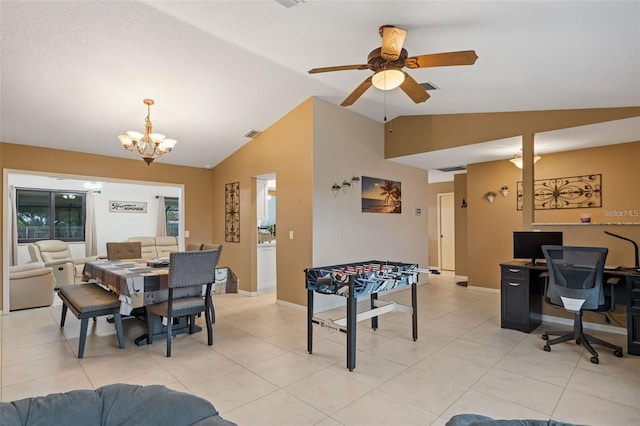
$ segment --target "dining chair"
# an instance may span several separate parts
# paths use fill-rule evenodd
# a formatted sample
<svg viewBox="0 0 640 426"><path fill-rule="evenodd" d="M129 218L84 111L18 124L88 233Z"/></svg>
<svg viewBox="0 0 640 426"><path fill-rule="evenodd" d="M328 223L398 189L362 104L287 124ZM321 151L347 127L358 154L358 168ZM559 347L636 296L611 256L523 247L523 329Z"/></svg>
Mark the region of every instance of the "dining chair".
<svg viewBox="0 0 640 426"><path fill-rule="evenodd" d="M108 260L138 259L142 259L142 253L141 242L106 242L107 256Z"/></svg>
<svg viewBox="0 0 640 426"><path fill-rule="evenodd" d="M590 344L594 343L612 349L615 356L622 357L622 348L583 332L583 311L602 312L611 312L615 307L615 292L612 283L609 294L605 294L603 279L605 262L609 249L602 247L584 247L553 245L543 245L542 249L548 266L549 276L545 291L545 299L548 303L562 307L569 312L574 314L574 327L572 331L544 331L541 338L546 341L543 349L548 352L551 350L550 345L575 340L575 344L581 344L588 350L591 355L590 361L595 364L599 363L598 354ZM549 335L559 335L556 339L549 340Z"/></svg>
<svg viewBox="0 0 640 426"><path fill-rule="evenodd" d="M168 280L168 301L147 305L147 323L151 329L153 316L163 317L167 319L167 326L166 335L167 343L166 356L171 358L172 330L174 319L182 317L188 317L189 325L189 334L193 334L195 330L195 315L204 312L209 346L213 344L212 324L215 320L211 295L211 291L215 281L215 270L220 254L220 250L210 250L206 251L176 252L170 253ZM200 287L195 296L191 293L182 294L180 289L187 289L191 287ZM153 337L150 329L147 343L152 344ZM203 294L202 287L206 287Z"/></svg>

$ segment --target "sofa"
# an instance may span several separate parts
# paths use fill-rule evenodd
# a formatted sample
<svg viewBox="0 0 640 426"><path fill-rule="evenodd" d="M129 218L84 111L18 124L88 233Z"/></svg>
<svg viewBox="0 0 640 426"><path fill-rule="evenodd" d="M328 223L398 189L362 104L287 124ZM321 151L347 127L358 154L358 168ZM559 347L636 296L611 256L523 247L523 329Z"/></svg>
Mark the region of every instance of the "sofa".
<svg viewBox="0 0 640 426"><path fill-rule="evenodd" d="M76 390L23 399L17 401L0 403L0 425L5 426L69 425L97 426L134 425L158 425L236 426L235 424L220 417L218 412L210 402L195 395L169 389L161 385L152 385L146 386L123 384L114 384L101 387L94 390Z"/></svg>
<svg viewBox="0 0 640 426"><path fill-rule="evenodd" d="M211 250L217 250L223 247L222 246L221 244L203 243L187 243L185 252L186 251L199 251L204 250L202 251Z"/></svg>
<svg viewBox="0 0 640 426"><path fill-rule="evenodd" d="M128 238L128 242L140 242L141 246L142 258L147 259L152 259L160 257L169 257L169 253L174 252L179 250L178 238L173 236L150 237L146 236L137 236Z"/></svg>
<svg viewBox="0 0 640 426"><path fill-rule="evenodd" d="M10 311L40 307L49 306L53 303L56 280L52 268L46 268L44 262L33 262L25 264L9 267L10 305Z"/></svg>
<svg viewBox="0 0 640 426"><path fill-rule="evenodd" d="M71 252L67 243L60 240L42 240L29 245L28 249L32 262L44 262L45 266L52 268L56 279L56 285L59 286L69 284L79 283L83 281L83 275L84 263L97 260L99 256L93 256L77 258L72 258Z"/></svg>
<svg viewBox="0 0 640 426"><path fill-rule="evenodd" d="M561 422L551 419L547 420L527 419L495 419L487 416L476 414L459 414L454 416L447 422L445 426L573 426L570 424Z"/></svg>

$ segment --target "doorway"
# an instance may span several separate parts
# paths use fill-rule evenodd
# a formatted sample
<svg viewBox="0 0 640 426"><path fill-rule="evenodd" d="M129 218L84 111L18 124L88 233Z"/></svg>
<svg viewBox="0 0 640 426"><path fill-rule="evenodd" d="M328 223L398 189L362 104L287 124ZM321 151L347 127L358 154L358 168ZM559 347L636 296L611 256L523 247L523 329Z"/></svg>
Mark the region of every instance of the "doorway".
<svg viewBox="0 0 640 426"><path fill-rule="evenodd" d="M439 265L441 270L455 271L455 224L454 197L454 193L442 193L438 195L438 232L439 238L438 242L439 256Z"/></svg>
<svg viewBox="0 0 640 426"><path fill-rule="evenodd" d="M256 210L258 229L256 264L257 295L276 292L277 287L276 250L276 239L277 235L276 216L276 181L274 173L256 176Z"/></svg>

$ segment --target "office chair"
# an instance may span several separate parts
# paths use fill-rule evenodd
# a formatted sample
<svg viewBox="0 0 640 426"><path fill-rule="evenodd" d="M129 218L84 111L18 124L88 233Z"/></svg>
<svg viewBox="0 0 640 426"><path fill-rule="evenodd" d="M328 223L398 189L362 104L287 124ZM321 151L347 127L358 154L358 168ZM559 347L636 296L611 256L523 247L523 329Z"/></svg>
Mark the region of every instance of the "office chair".
<svg viewBox="0 0 640 426"><path fill-rule="evenodd" d="M581 344L592 354L590 361L595 364L599 363L598 354L590 344L595 343L614 350L614 355L622 358L622 348L583 332L582 313L586 311L600 312L611 311L615 308L614 290L612 285L610 296L605 297L603 286L603 271L608 249L597 247L579 247L543 245L542 249L549 269L549 277L545 291L545 300L551 304L564 307L568 312L574 313L574 327L573 332L567 334L566 331L545 331L542 336L543 340L547 341L543 348L547 353L551 350L550 345L576 339L576 344ZM549 335L560 335L556 338L549 341Z"/></svg>

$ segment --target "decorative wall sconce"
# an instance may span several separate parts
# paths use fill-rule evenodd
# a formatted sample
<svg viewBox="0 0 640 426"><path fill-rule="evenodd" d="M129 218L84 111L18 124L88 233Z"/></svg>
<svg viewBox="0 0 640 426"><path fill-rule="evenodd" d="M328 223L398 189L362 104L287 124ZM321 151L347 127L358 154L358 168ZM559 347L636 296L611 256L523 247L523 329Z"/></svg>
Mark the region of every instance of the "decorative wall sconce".
<svg viewBox="0 0 640 426"><path fill-rule="evenodd" d="M485 198L491 203L493 203L495 199L496 195L496 193L492 191L490 191L485 194Z"/></svg>
<svg viewBox="0 0 640 426"><path fill-rule="evenodd" d="M334 183L331 188L333 193L334 197L337 197L338 194L342 188L341 187L341 186L336 183Z"/></svg>
<svg viewBox="0 0 640 426"><path fill-rule="evenodd" d="M353 187L357 187L361 180L360 177L354 175L349 179L344 179L341 185L336 182L332 185L331 189L335 198L341 190L345 194Z"/></svg>
<svg viewBox="0 0 640 426"><path fill-rule="evenodd" d="M461 208L467 208L467 203L465 198L462 199Z"/></svg>
<svg viewBox="0 0 640 426"><path fill-rule="evenodd" d="M506 197L509 192L509 188L505 185L504 185L500 188L500 192L503 197Z"/></svg>

